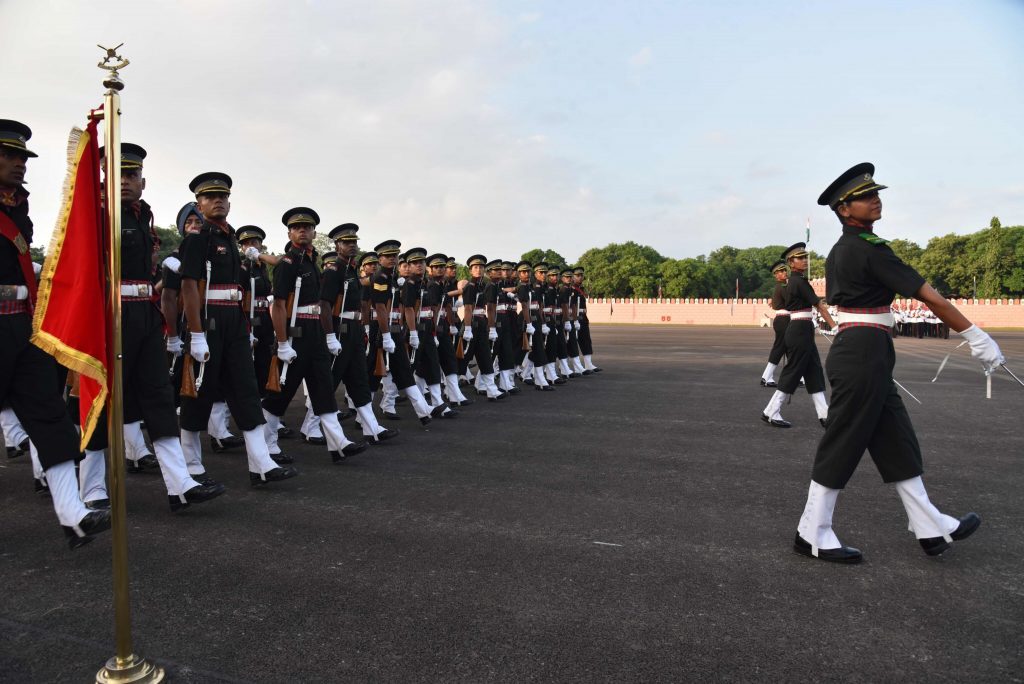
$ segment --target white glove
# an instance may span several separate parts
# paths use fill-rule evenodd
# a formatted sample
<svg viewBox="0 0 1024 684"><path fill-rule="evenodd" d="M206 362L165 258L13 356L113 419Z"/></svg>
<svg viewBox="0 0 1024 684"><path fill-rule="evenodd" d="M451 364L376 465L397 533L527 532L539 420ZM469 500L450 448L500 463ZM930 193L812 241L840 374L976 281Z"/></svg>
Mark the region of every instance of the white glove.
<svg viewBox="0 0 1024 684"><path fill-rule="evenodd" d="M449 332L452 336L456 336L458 333L458 327L454 325L450 325L452 326L449 326Z"/></svg>
<svg viewBox="0 0 1024 684"><path fill-rule="evenodd" d="M250 348L253 349L257 340L256 336L251 332L250 331L249 338L250 344Z"/></svg>
<svg viewBox="0 0 1024 684"><path fill-rule="evenodd" d="M171 353L173 356L177 357L182 354L183 346L181 339L177 336L167 337L166 346L167 352Z"/></svg>
<svg viewBox="0 0 1024 684"><path fill-rule="evenodd" d="M470 327L464 327L463 338L466 342L472 341L473 337L472 330Z"/></svg>
<svg viewBox="0 0 1024 684"><path fill-rule="evenodd" d="M542 334L547 335L550 333L550 328L546 324L542 324L541 329Z"/></svg>
<svg viewBox="0 0 1024 684"><path fill-rule="evenodd" d="M959 333L966 339L970 347L972 356L981 361L987 373L993 372L1000 364L1005 363L1005 358L996 342L983 330L972 324L970 327Z"/></svg>
<svg viewBox="0 0 1024 684"><path fill-rule="evenodd" d="M364 325L364 335L369 336L370 332L370 325L366 324L368 325Z"/></svg>
<svg viewBox="0 0 1024 684"><path fill-rule="evenodd" d="M573 320L573 325L574 329L578 331L580 328L580 324L578 320L574 321Z"/></svg>
<svg viewBox="0 0 1024 684"><path fill-rule="evenodd" d="M439 340L437 336L435 335L434 334L433 339L434 343L436 347L439 347Z"/></svg>
<svg viewBox="0 0 1024 684"><path fill-rule="evenodd" d="M418 331L414 330L410 331L409 340L409 344L411 348L415 350L419 348L420 342L418 334Z"/></svg>
<svg viewBox="0 0 1024 684"><path fill-rule="evenodd" d="M396 283L398 286L402 286L405 284L406 280L404 277L401 277L397 278Z"/></svg>
<svg viewBox="0 0 1024 684"><path fill-rule="evenodd" d="M289 363L297 358L297 353L292 347L290 342L287 340L283 342L278 342L277 349L277 356L283 363Z"/></svg>
<svg viewBox="0 0 1024 684"><path fill-rule="evenodd" d="M572 325L571 321L565 321L564 326L564 330L569 333L572 329Z"/></svg>
<svg viewBox="0 0 1024 684"><path fill-rule="evenodd" d="M536 330L532 323L528 323L526 326L526 330L527 334L532 335L536 332Z"/></svg>
<svg viewBox="0 0 1024 684"><path fill-rule="evenodd" d="M390 332L383 334L382 346L385 351L390 354L395 352L396 348L394 341Z"/></svg>
<svg viewBox="0 0 1024 684"><path fill-rule="evenodd" d="M181 263L179 259L173 256L168 256L163 262L163 266L170 271L174 273L180 273Z"/></svg>
<svg viewBox="0 0 1024 684"><path fill-rule="evenodd" d="M496 328L492 327L488 329L488 339L493 342L497 340L498 337Z"/></svg>
<svg viewBox="0 0 1024 684"><path fill-rule="evenodd" d="M336 356L342 352L342 346L335 333L328 333L326 336L326 341L328 350L332 355Z"/></svg>
<svg viewBox="0 0 1024 684"><path fill-rule="evenodd" d="M507 292L506 294L508 298L509 299L514 302L515 301L517 301L517 297L515 293L513 292Z"/></svg>
<svg viewBox="0 0 1024 684"><path fill-rule="evenodd" d="M33 270L35 275L38 276L40 273L42 269L42 264L35 262L33 262Z"/></svg>
<svg viewBox="0 0 1024 684"><path fill-rule="evenodd" d="M190 350L190 354L196 361L205 362L210 358L209 348L207 342L205 332L191 333Z"/></svg>
<svg viewBox="0 0 1024 684"><path fill-rule="evenodd" d="M250 260L255 262L259 260L260 253L258 249L254 246L250 246L245 248L244 253L245 257Z"/></svg>

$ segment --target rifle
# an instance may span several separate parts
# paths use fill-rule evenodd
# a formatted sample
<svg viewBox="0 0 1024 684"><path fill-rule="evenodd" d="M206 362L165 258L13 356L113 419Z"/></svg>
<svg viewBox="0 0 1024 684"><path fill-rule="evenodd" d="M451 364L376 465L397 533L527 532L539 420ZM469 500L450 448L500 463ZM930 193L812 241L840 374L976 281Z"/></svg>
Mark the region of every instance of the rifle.
<svg viewBox="0 0 1024 684"><path fill-rule="evenodd" d="M269 369L267 382L265 387L268 391L275 392L281 392L283 379L282 375L281 362L276 352L272 357ZM296 307L294 306L295 292L289 293L286 307L294 311ZM294 313L291 318L294 322Z"/></svg>
<svg viewBox="0 0 1024 684"><path fill-rule="evenodd" d="M184 350L183 355L183 360L182 377L180 391L180 396L195 399L198 395L194 372L193 360L188 350ZM190 339L189 348L191 345L191 335Z"/></svg>
<svg viewBox="0 0 1024 684"><path fill-rule="evenodd" d="M345 301L347 297L347 290L349 286L350 280L346 279L343 288L343 292L340 298L336 299L332 314L333 318L339 318L343 310ZM335 356L331 365L333 371L334 366L337 362L338 356ZM339 326L342 325L339 321ZM346 275L347 273L347 266L346 268Z"/></svg>
<svg viewBox="0 0 1024 684"><path fill-rule="evenodd" d="M424 285L426 276L425 275L421 277L420 286L420 294L417 306L417 311L415 319L415 329L418 334L422 317L422 313L423 299L425 290L423 286ZM415 361L417 350L412 348L410 358L410 366L415 368ZM422 340L419 344L423 344Z"/></svg>
<svg viewBox="0 0 1024 684"><path fill-rule="evenodd" d="M300 295L302 283L301 275L296 278L296 283L294 291L294 297L290 297L291 308L290 323L288 331L289 336L288 339L289 345L295 337L301 336L301 331L296 328L297 310L299 307ZM289 363L284 363L281 369L280 376L280 382L283 386L286 381L288 367Z"/></svg>
<svg viewBox="0 0 1024 684"><path fill-rule="evenodd" d="M532 315L531 307L532 303L532 291L528 291L528 305L524 313L524 326L521 349L528 352L531 351L531 346L528 332L526 330L526 325L530 324Z"/></svg>

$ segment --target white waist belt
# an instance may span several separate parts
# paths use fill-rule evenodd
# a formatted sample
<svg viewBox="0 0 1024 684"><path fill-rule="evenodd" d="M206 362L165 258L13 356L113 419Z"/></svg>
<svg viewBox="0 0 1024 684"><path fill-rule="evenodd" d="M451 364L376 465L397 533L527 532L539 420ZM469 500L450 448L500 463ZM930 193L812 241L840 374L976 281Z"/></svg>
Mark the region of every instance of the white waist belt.
<svg viewBox="0 0 1024 684"><path fill-rule="evenodd" d="M421 309L419 313L419 318L424 319L433 319L433 309Z"/></svg>
<svg viewBox="0 0 1024 684"><path fill-rule="evenodd" d="M401 318L402 314L399 312L391 312L390 315L391 320L398 320Z"/></svg>
<svg viewBox="0 0 1024 684"><path fill-rule="evenodd" d="M774 312L776 316L790 316L790 312L788 310L782 309L780 310L775 310Z"/></svg>
<svg viewBox="0 0 1024 684"><path fill-rule="evenodd" d="M341 319L355 320L359 320L361 317L361 312L355 311L345 311L340 314Z"/></svg>
<svg viewBox="0 0 1024 684"><path fill-rule="evenodd" d="M120 287L120 293L122 297L149 297L153 292L153 287L148 284L122 284Z"/></svg>
<svg viewBox="0 0 1024 684"><path fill-rule="evenodd" d="M295 310L297 314L320 314L320 304L312 304L314 305L298 306Z"/></svg>
<svg viewBox="0 0 1024 684"><path fill-rule="evenodd" d="M790 312L791 320L813 320L813 311L799 311L797 312Z"/></svg>
<svg viewBox="0 0 1024 684"><path fill-rule="evenodd" d="M505 304L501 304L496 306L496 311L503 312L508 311L509 309L509 305Z"/></svg>
<svg viewBox="0 0 1024 684"><path fill-rule="evenodd" d="M0 285L0 299L9 301L14 300L28 300L28 288L24 285Z"/></svg>
<svg viewBox="0 0 1024 684"><path fill-rule="evenodd" d="M222 301L241 301L242 297L242 292L237 289L230 290L226 289L208 289L206 295L209 300ZM125 294L122 287L122 295Z"/></svg>
<svg viewBox="0 0 1024 684"><path fill-rule="evenodd" d="M892 313L881 313L877 314L859 313L850 313L840 311L837 315L836 320L839 325L854 323L867 323L881 325L887 327L893 327L895 320Z"/></svg>
<svg viewBox="0 0 1024 684"><path fill-rule="evenodd" d="M474 308L473 313L475 315L485 315L487 311L483 308Z"/></svg>

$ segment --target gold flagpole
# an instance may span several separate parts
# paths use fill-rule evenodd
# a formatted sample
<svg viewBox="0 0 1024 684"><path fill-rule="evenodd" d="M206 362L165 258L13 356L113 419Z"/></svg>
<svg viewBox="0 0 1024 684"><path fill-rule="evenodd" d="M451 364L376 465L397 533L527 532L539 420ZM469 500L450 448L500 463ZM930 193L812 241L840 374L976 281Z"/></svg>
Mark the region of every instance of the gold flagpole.
<svg viewBox="0 0 1024 684"><path fill-rule="evenodd" d="M108 262L109 303L108 338L113 346L108 355L111 364L109 400L107 407L108 451L107 463L110 491L112 535L112 554L116 653L96 675L97 684L137 682L163 682L165 671L133 652L131 625L126 517L122 365L120 288L121 284L121 182L120 91L125 87L117 72L130 63L117 54L118 47L105 49L106 57L97 65L109 73L103 84L107 89L104 97L105 187L109 253Z"/></svg>

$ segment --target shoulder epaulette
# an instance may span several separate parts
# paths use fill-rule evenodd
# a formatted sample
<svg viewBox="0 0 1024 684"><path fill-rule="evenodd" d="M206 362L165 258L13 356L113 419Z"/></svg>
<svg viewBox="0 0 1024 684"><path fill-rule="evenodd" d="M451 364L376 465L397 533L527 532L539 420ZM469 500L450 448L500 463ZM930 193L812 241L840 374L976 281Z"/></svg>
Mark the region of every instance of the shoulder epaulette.
<svg viewBox="0 0 1024 684"><path fill-rule="evenodd" d="M889 244L889 240L887 240L878 236L873 233L867 232L859 233L859 237L865 240L874 245L885 245Z"/></svg>

